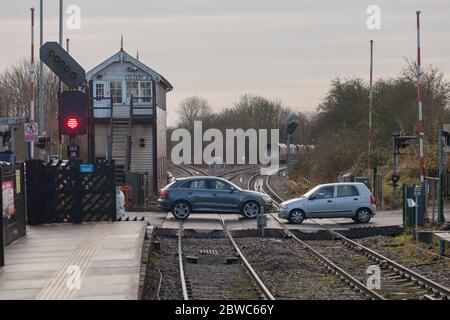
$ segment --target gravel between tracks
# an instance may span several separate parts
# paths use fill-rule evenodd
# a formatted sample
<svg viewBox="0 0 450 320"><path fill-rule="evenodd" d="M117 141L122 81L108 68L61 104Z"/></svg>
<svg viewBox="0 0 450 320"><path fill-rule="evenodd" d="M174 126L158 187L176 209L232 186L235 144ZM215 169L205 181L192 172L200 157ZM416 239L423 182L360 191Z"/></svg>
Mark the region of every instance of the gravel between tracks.
<svg viewBox="0 0 450 320"><path fill-rule="evenodd" d="M184 265L187 285L191 286L193 299L247 299L252 300L261 298L261 294L253 280L237 259L237 263L227 264L226 257L236 257L235 251L228 239L204 239L184 238L182 244L185 263ZM186 262L186 256L194 256L198 257L198 263L195 264Z"/></svg>
<svg viewBox="0 0 450 320"><path fill-rule="evenodd" d="M336 241L332 240L330 241L307 241L308 244L331 260L339 266L358 279L361 283L365 284L369 275L366 272L368 266L373 264L371 260L364 256L356 253L345 248L341 241Z"/></svg>
<svg viewBox="0 0 450 320"><path fill-rule="evenodd" d="M364 299L366 298L350 290L349 287L339 280L337 276L325 274L325 268L309 257L299 244L292 240L269 239L253 238L238 238L236 242L260 277L276 299L322 300L349 300Z"/></svg>
<svg viewBox="0 0 450 320"><path fill-rule="evenodd" d="M147 274L144 285L144 300L158 300L157 292L160 280L161 279L161 285L159 294L160 300L179 300L183 298L182 295L178 261L177 238L160 238L160 249L159 251L152 247L150 252L147 270ZM159 271L162 275L162 280L161 278Z"/></svg>

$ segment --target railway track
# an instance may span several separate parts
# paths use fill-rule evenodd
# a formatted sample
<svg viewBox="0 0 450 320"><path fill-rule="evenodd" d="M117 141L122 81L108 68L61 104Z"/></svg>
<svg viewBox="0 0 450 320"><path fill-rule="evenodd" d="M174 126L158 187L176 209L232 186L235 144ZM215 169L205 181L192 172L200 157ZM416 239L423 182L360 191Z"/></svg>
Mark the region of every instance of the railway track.
<svg viewBox="0 0 450 320"><path fill-rule="evenodd" d="M220 177L228 180L231 181L236 178L242 175L247 174L253 175L256 173L260 172L260 166L252 166L250 167L240 168L220 173L215 176ZM195 176L200 174L205 176L209 176L210 174L209 173L205 171L189 165L174 165L175 167L185 173L189 176Z"/></svg>
<svg viewBox="0 0 450 320"><path fill-rule="evenodd" d="M330 252L330 248L314 248L305 242L297 238L285 225L281 223L273 213L270 213L274 219L283 229L287 236L291 237L301 244L306 249L321 263L326 264L330 269L330 271L340 276L343 281L351 286L354 286L374 299L417 299L446 300L450 299L450 289L441 285L418 273L381 254L346 237L340 233L327 227L313 219L309 219L331 234L338 241L338 245ZM338 266L335 261L339 260L342 264L342 257L357 259L365 258L372 263L380 267L381 273L382 289L376 290L370 289L354 276ZM270 187L270 176L262 178L255 174L248 182L249 190L252 186L257 186L258 179L262 179L262 184L260 183L263 191L272 197L273 201L277 205L284 200ZM334 256L332 260L326 257L330 255Z"/></svg>
<svg viewBox="0 0 450 320"><path fill-rule="evenodd" d="M209 174L203 170L197 168L190 165L182 164L184 165L176 165L174 164L173 166L189 175L190 176L203 175L208 176Z"/></svg>
<svg viewBox="0 0 450 320"><path fill-rule="evenodd" d="M264 284L241 251L232 237L231 233L227 230L225 222L221 214L220 217L224 232L228 239L226 240L227 244L221 243L218 249L213 249L216 245L210 244L210 248L206 248L200 249L195 246L204 246L205 238L199 245L199 242L188 244L194 247L190 254L184 254L186 247L183 251L183 224L181 221L178 232L178 255L179 271L183 298L184 300L197 299L234 299L238 298L253 299L261 299L273 300L275 299ZM176 165L176 167L190 176L195 176L198 172L203 175L209 175L208 173L191 166L183 165ZM235 178L243 172L250 170L255 170L255 168L241 168L239 169L225 172L217 176L223 177L231 175L228 180ZM236 254L240 262L238 266L236 263ZM185 239L184 245L187 246L188 239Z"/></svg>
<svg viewBox="0 0 450 320"><path fill-rule="evenodd" d="M232 180L237 177L244 173L246 174L249 173L254 173L259 172L260 168L260 166L253 166L251 167L241 168L222 173L217 175L218 177L225 178L228 180ZM226 176L230 175L229 176L229 177Z"/></svg>
<svg viewBox="0 0 450 320"><path fill-rule="evenodd" d="M226 171L216 175L217 177L226 178L227 180L231 180L237 177L243 173L247 173L249 172L254 173L259 172L260 168L260 166L252 166L250 167L240 168L232 170ZM186 165L182 164L184 165L173 165L177 168L190 176L195 176L200 174L203 175L207 176L211 175L211 174L203 170L199 169L196 167L190 165Z"/></svg>
<svg viewBox="0 0 450 320"><path fill-rule="evenodd" d="M258 299L275 300L274 296L269 291L241 251L234 240L231 234L227 229L222 215L219 216L221 220L226 239L208 239L204 238L201 242L195 239L183 238L183 223L180 223L178 235L178 253L179 271L181 283L183 299L186 300L194 299L198 300L203 299Z"/></svg>

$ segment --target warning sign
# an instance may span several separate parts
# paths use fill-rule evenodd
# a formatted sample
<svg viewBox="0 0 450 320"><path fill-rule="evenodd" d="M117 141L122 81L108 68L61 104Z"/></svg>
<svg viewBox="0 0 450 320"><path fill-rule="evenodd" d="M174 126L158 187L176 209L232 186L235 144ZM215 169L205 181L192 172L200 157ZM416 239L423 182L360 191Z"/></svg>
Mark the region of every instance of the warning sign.
<svg viewBox="0 0 450 320"><path fill-rule="evenodd" d="M29 122L25 123L25 142L30 142L39 140L38 139L38 126L36 122Z"/></svg>
<svg viewBox="0 0 450 320"><path fill-rule="evenodd" d="M2 183L2 190L3 212L3 216L11 217L14 213L15 212L14 203L14 182L12 181L5 181L3 182Z"/></svg>

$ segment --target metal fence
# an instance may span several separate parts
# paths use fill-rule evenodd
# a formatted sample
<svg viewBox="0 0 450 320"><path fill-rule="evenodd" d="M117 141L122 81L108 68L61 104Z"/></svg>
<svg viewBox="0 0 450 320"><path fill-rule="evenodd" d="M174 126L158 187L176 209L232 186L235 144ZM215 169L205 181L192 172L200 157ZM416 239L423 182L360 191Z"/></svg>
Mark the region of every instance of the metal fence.
<svg viewBox="0 0 450 320"><path fill-rule="evenodd" d="M2 197L1 195L0 200L2 211L2 216L0 220L0 266L4 266L4 247L20 237L26 234L26 218L25 195L24 172L24 168L23 164L17 164L13 165L5 164L0 164L0 180L2 191Z"/></svg>
<svg viewBox="0 0 450 320"><path fill-rule="evenodd" d="M82 170L82 163L78 161L54 161L47 163L40 160L26 161L27 184L28 224L33 225L47 223L63 223L68 222L79 223L85 221L116 220L116 202L115 171L114 162L101 161L89 166L90 170L86 171Z"/></svg>

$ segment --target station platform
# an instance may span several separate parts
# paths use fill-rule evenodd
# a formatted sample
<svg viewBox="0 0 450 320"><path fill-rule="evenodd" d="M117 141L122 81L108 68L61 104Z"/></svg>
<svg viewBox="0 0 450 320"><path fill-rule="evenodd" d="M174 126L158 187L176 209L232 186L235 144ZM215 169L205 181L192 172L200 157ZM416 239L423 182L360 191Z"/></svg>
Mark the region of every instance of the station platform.
<svg viewBox="0 0 450 320"><path fill-rule="evenodd" d="M90 300L94 299L121 300L137 300L139 295L139 283L140 279L142 250L147 228L148 222L104 222L75 224L58 224L34 226L27 226L27 235L17 240L5 248L5 267L0 268L0 299L73 300Z"/></svg>

